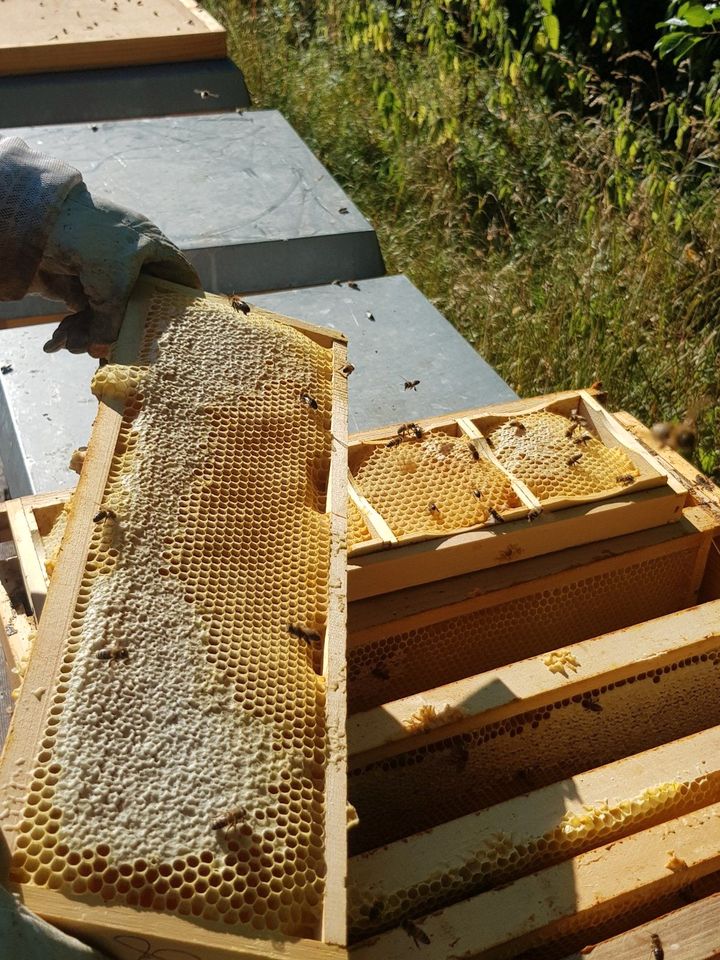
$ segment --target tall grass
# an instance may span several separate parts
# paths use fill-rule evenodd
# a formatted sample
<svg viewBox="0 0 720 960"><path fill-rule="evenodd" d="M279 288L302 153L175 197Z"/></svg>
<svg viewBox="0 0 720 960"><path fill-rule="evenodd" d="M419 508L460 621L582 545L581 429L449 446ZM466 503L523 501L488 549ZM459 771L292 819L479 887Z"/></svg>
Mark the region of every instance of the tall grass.
<svg viewBox="0 0 720 960"><path fill-rule="evenodd" d="M583 64L571 63L560 51L538 58L539 19L530 53L510 37L503 4L489 0L477 7L496 18L473 44L432 26L449 5L427 0L398 4L278 0L274 5L233 0L206 0L206 5L228 28L232 54L244 74L256 107L279 108L377 228L389 272L405 272L522 396L604 381L612 407L625 407L647 423L698 414L697 464L709 471L718 467L718 319L720 251L714 122L674 94L663 94L662 110L635 97L631 81L622 94ZM402 7L423 9L416 25L386 16Z"/></svg>

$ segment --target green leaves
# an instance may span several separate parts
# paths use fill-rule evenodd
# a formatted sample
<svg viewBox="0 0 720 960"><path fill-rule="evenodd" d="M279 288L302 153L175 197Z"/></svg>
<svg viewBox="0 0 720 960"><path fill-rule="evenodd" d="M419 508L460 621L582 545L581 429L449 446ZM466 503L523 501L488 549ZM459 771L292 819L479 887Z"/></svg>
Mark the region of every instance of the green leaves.
<svg viewBox="0 0 720 960"><path fill-rule="evenodd" d="M544 15L542 19L543 26L548 38L550 45L553 50L558 50L560 39L560 26L558 18L553 14Z"/></svg>

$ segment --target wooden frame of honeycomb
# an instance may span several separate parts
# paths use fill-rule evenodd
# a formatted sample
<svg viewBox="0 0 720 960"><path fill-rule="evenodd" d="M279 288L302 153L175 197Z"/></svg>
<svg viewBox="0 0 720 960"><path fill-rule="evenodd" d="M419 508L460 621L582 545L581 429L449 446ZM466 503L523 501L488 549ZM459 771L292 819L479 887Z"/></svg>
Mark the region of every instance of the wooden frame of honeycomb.
<svg viewBox="0 0 720 960"><path fill-rule="evenodd" d="M686 491L588 391L572 391L531 400L518 401L352 435L349 452L349 600L354 600L405 587L528 558L676 521L686 501ZM535 450L542 476L556 479L559 492L535 482L527 466ZM542 442L532 440L538 423ZM516 452L520 459L514 461L505 451ZM528 446L529 456L518 448Z"/></svg>
<svg viewBox="0 0 720 960"><path fill-rule="evenodd" d="M349 798L359 820L350 835L349 884L351 955L360 960L467 956L475 960L580 958L591 945L720 889L720 763L717 756L720 716L716 694L720 649L720 491L678 455L654 445L648 431L622 412L617 419L686 493L680 521L531 559L402 589L353 601L348 609ZM628 956L653 956L648 930L679 930L656 920L620 938ZM704 900L703 915L718 916L718 907Z"/></svg>
<svg viewBox="0 0 720 960"><path fill-rule="evenodd" d="M344 652L345 608L346 349L342 335L252 308L248 316L233 310L227 299L141 279L132 297L112 362L95 377L102 400L0 770L3 873L29 908L123 960L163 949L185 959L342 957L345 938L346 813ZM192 753L152 747L153 763L172 774L172 780L130 782L122 804L93 802L77 820L73 797L93 796L92 779L62 765L62 737L74 736L73 717L91 709L101 730L107 717L119 727L76 740L78 771L86 751L96 752L99 773L146 756L128 745L123 727L154 730L178 694L164 692L171 678L192 691L181 721L198 727ZM220 786L228 775L257 805L232 809ZM148 815L118 832L124 804L132 808L136 786ZM128 573L114 583L110 611L95 582L129 569L143 586L140 593ZM274 567L299 552L286 591ZM141 694L149 699L114 719L114 704ZM240 648L219 629L220 618L248 638ZM238 746L229 753L217 733L231 722ZM137 663L153 677L158 696L137 671L132 686L123 681ZM207 631L209 655L185 659ZM197 575L190 559L198 549L211 573ZM126 584L143 616L120 603ZM206 837L196 851L189 839L198 822ZM87 840L96 829L107 830L107 843ZM264 464L261 474L243 467L253 457ZM164 541L157 531L175 522L177 531ZM239 530L259 531L244 549ZM173 627L188 617L193 621L187 636ZM108 787L111 796L127 782L116 775ZM178 786L188 810L168 798ZM155 467L155 442L168 458ZM247 584L228 607L235 582ZM173 576L186 594L175 601ZM98 714L97 696L112 698ZM194 807L209 788L200 816ZM159 828L165 840L146 841ZM217 762L203 767L203 751ZM286 731L285 747L274 739ZM246 754L256 742L261 753Z"/></svg>

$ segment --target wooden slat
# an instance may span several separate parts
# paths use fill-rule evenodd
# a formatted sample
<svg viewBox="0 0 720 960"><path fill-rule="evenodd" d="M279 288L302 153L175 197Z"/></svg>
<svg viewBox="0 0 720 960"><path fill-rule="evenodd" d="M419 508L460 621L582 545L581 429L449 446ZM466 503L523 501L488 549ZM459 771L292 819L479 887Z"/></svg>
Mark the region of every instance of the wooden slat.
<svg viewBox="0 0 720 960"><path fill-rule="evenodd" d="M637 831L656 823L720 800L720 727L716 727L626 758L438 826L350 859L351 928L362 929L360 911L377 903L385 905L374 926L398 924L403 903L412 906L413 916L423 915L441 904L468 895L470 878L474 876L476 886L502 883ZM504 862L498 863L491 853L494 840L534 849L532 857L526 855L513 864L508 860L508 849L503 849ZM584 831L572 818L584 819L588 826ZM563 849L556 849L559 834L564 840ZM438 890L436 884L440 878L447 879ZM597 818L587 815L597 810Z"/></svg>
<svg viewBox="0 0 720 960"><path fill-rule="evenodd" d="M220 930L212 930L180 917L172 917L156 912L150 917L146 912L120 906L106 907L69 899L55 891L30 885L9 885L11 889L29 909L60 928L77 935L106 953L115 960L154 960L166 957L170 960L250 960L343 960L348 956L345 948L306 939L268 939L259 935L251 938Z"/></svg>
<svg viewBox="0 0 720 960"><path fill-rule="evenodd" d="M352 605L348 641L349 650L404 631L458 616L531 594L539 589L538 581L545 581L542 589L555 587L579 576L593 576L619 569L625 566L680 551L700 548L707 536L688 517L682 522L547 555L534 559L406 590L357 602ZM678 606L686 606L696 601L692 586L689 582L687 596L679 600Z"/></svg>
<svg viewBox="0 0 720 960"><path fill-rule="evenodd" d="M440 910L417 922L429 942L421 947L424 960L446 960L450 957L495 960L513 957L529 948L553 942L562 936L579 935L593 925L638 907L720 868L720 804L716 804L588 852L507 885ZM354 960L416 960L419 949L404 929L396 928L360 945L352 954Z"/></svg>
<svg viewBox="0 0 720 960"><path fill-rule="evenodd" d="M653 935L657 938L666 960L716 960L720 955L720 893L695 902L596 945L592 945L585 950L566 958L566 960L585 960L589 956L596 960L652 960Z"/></svg>
<svg viewBox="0 0 720 960"><path fill-rule="evenodd" d="M47 578L43 561L38 554L38 546L42 551L42 543L33 517L26 512L22 499L7 501L7 514L28 598L32 606L36 619L39 621L45 603L47 591ZM36 534L39 544L35 542L34 535Z"/></svg>
<svg viewBox="0 0 720 960"><path fill-rule="evenodd" d="M326 863L325 892L321 937L327 943L343 944L347 943L347 836L346 813L347 802L346 677L345 646L347 610L346 594L347 566L346 478L347 474L347 379L341 372L348 359L344 344L336 343L333 347L333 410L331 426L332 448L329 484L328 509L331 518L333 551L329 574L329 606L324 655L323 673L326 679L326 729L330 747L325 776L325 859Z"/></svg>
<svg viewBox="0 0 720 960"><path fill-rule="evenodd" d="M218 58L226 56L226 34L224 28L192 0L154 0L144 3L106 0L6 0L0 7L0 75L36 73L40 72Z"/></svg>
<svg viewBox="0 0 720 960"><path fill-rule="evenodd" d="M672 662L679 657L699 655L717 647L720 633L720 600L709 603L562 648L567 655L565 662L578 665L566 667L565 673L551 671L555 651L501 667L353 715L348 719L348 740L353 769L358 767L465 732L616 681ZM447 715L446 721L423 732L407 728L410 719L429 706L440 716Z"/></svg>

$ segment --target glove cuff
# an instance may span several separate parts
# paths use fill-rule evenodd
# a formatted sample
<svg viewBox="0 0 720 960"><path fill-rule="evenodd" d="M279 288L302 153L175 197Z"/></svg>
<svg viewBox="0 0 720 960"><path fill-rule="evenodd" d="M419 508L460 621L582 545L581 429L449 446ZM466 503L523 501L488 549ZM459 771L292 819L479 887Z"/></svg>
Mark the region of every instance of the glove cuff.
<svg viewBox="0 0 720 960"><path fill-rule="evenodd" d="M67 163L33 151L20 138L0 139L0 299L7 300L21 299L27 292L40 263L47 240L67 196L72 189L82 182L82 174Z"/></svg>

